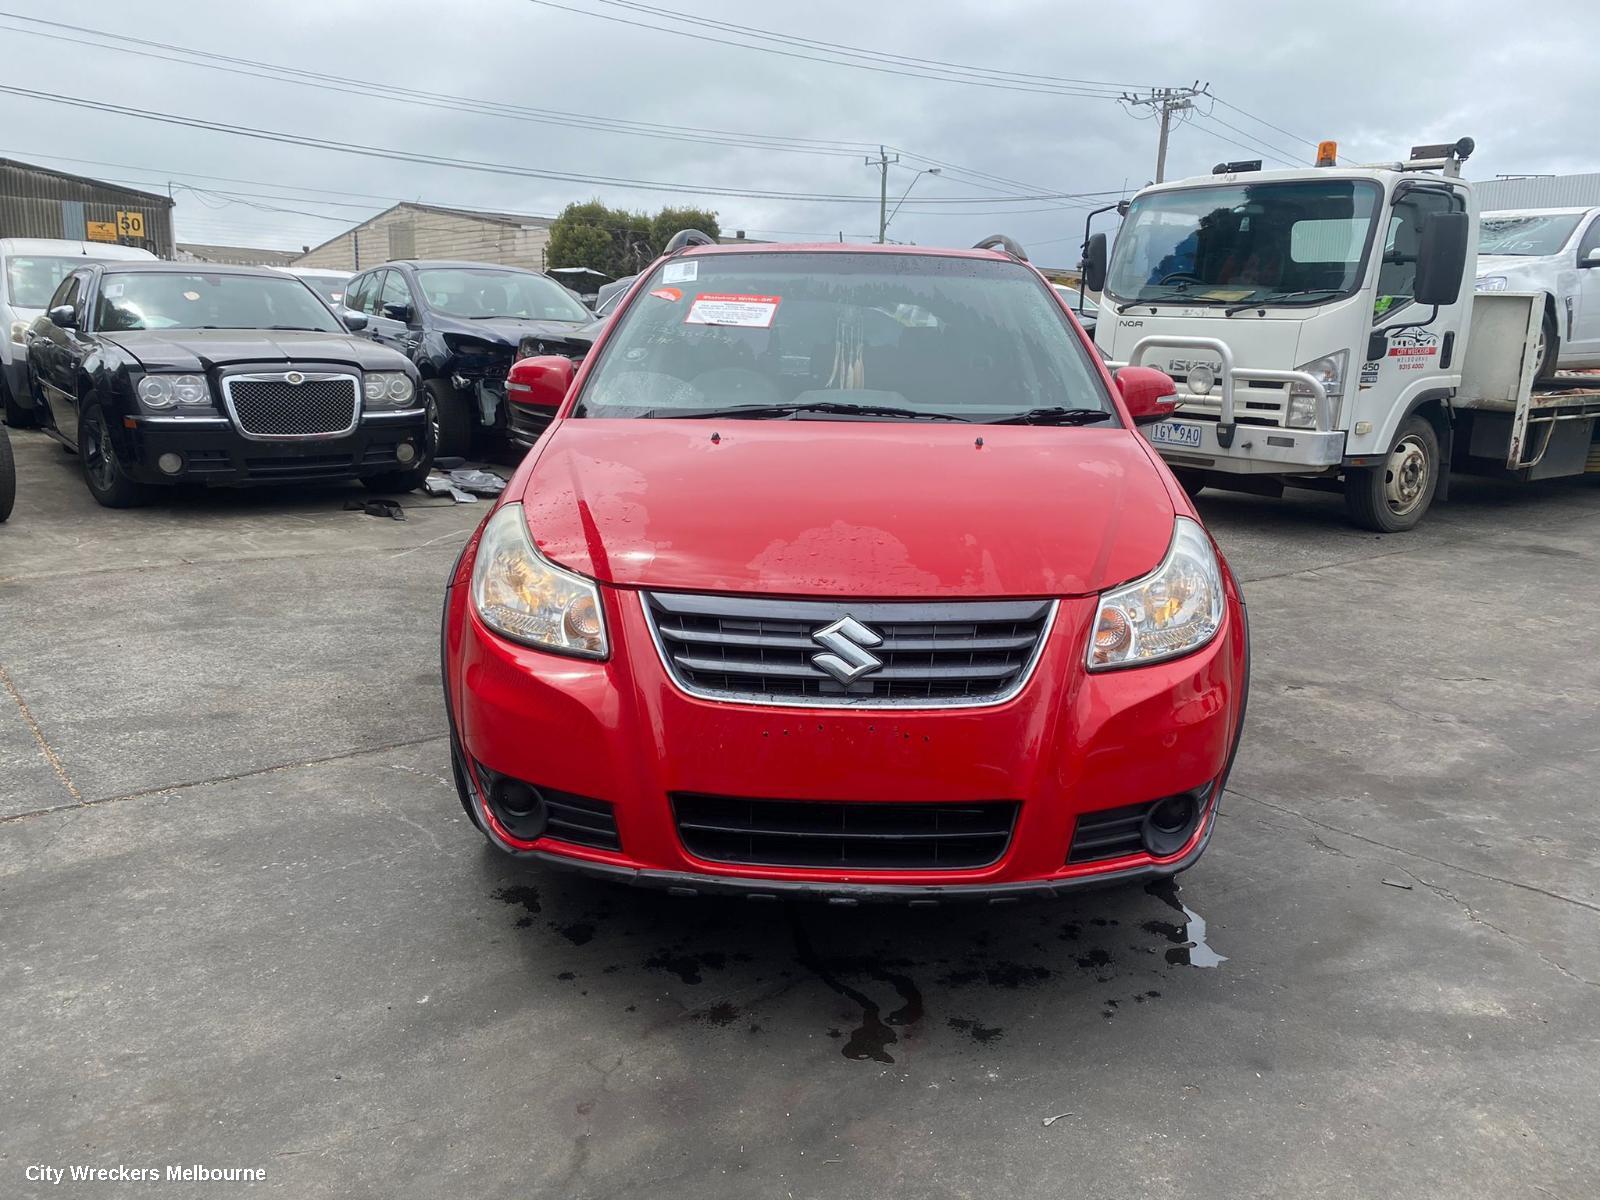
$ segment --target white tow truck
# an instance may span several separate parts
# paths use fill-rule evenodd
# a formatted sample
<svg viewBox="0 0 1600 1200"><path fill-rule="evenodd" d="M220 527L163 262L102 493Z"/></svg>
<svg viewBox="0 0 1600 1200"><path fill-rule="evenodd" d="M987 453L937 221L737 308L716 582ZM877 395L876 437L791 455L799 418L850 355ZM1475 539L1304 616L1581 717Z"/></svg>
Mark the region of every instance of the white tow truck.
<svg viewBox="0 0 1600 1200"><path fill-rule="evenodd" d="M1095 341L1114 366L1143 363L1172 374L1183 400L1177 416L1145 431L1190 492L1209 486L1277 496L1287 486L1342 490L1353 522L1386 533L1412 528L1447 490L1452 472L1538 480L1599 470L1600 377L1562 376L1535 384L1546 301L1533 293L1473 291L1479 215L1472 187L1459 173L1473 143L1464 139L1451 145L1415 147L1407 163L1338 167L1333 143L1322 144L1315 168L1263 171L1258 162L1220 163L1213 175L1150 186L1132 198L1109 259L1103 233L1086 240L1084 269L1087 286L1102 293Z"/></svg>

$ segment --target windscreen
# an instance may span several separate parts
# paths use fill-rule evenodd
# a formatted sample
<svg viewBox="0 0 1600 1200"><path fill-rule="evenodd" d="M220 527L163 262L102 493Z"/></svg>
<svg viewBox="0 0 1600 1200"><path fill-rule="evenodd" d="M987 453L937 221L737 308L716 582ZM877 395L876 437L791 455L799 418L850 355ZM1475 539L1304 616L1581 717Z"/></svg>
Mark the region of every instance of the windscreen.
<svg viewBox="0 0 1600 1200"><path fill-rule="evenodd" d="M173 328L190 329L254 329L344 332L334 316L298 278L241 274L155 272L104 273L94 315L97 330L107 332Z"/></svg>
<svg viewBox="0 0 1600 1200"><path fill-rule="evenodd" d="M55 290L65 276L76 268L96 262L95 258L80 256L22 256L7 258L8 301L16 308L44 309Z"/></svg>
<svg viewBox="0 0 1600 1200"><path fill-rule="evenodd" d="M1135 199L1116 239L1106 291L1120 301L1165 301L1186 304L1224 304L1252 301L1315 304L1352 292L1361 283L1379 191L1374 182L1357 180L1309 180L1251 184L1224 184L1153 193Z"/></svg>
<svg viewBox="0 0 1600 1200"><path fill-rule="evenodd" d="M1096 419L1111 410L1101 381L1047 286L1016 263L954 257L843 253L739 253L681 259L658 266L644 293L623 311L582 394L576 414L595 417L670 417L739 409L778 417L772 406L811 406L805 415L843 419L936 417L977 421L1010 419L1045 406L1082 410Z"/></svg>
<svg viewBox="0 0 1600 1200"><path fill-rule="evenodd" d="M345 291L349 281L348 276L332 275L320 275L304 274L297 277L331 305L338 306L342 304Z"/></svg>
<svg viewBox="0 0 1600 1200"><path fill-rule="evenodd" d="M436 312L465 319L478 319L499 317L584 322L592 320L591 312L563 286L544 276L520 271L471 268L426 268L416 272L429 307Z"/></svg>
<svg viewBox="0 0 1600 1200"><path fill-rule="evenodd" d="M1479 253L1487 255L1542 256L1559 253L1577 226L1582 214L1505 214L1482 214L1480 224Z"/></svg>

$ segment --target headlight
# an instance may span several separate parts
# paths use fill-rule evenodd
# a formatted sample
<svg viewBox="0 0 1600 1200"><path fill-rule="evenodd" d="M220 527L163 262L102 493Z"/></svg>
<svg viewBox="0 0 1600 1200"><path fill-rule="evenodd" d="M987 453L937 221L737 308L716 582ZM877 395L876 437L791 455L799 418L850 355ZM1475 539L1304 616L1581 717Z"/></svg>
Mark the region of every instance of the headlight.
<svg viewBox="0 0 1600 1200"><path fill-rule="evenodd" d="M1323 384L1330 403L1330 419L1341 394L1348 352L1343 350L1331 355L1325 356L1295 369L1309 374ZM1313 429L1316 424L1316 401L1310 389L1302 384L1292 384L1290 390L1287 426Z"/></svg>
<svg viewBox="0 0 1600 1200"><path fill-rule="evenodd" d="M1508 286L1508 277L1502 276L1486 276L1475 279L1475 291L1505 291Z"/></svg>
<svg viewBox="0 0 1600 1200"><path fill-rule="evenodd" d="M539 555L527 533L521 504L506 504L490 520L479 543L472 579L472 601L477 614L490 628L512 640L553 652L592 658L605 658L608 646L598 590L594 582L556 566Z"/></svg>
<svg viewBox="0 0 1600 1200"><path fill-rule="evenodd" d="M409 376L402 372L368 372L364 377L363 389L366 406L370 408L402 408L413 399L415 390Z"/></svg>
<svg viewBox="0 0 1600 1200"><path fill-rule="evenodd" d="M20 321L16 321L12 323L10 330L10 338L12 342L20 345L25 344L26 335L30 326L30 322Z"/></svg>
<svg viewBox="0 0 1600 1200"><path fill-rule="evenodd" d="M212 402L208 384L203 377L191 374L168 375L164 374L153 374L142 377L137 386L137 394L141 403L152 409L164 410L179 406L209 406Z"/></svg>
<svg viewBox="0 0 1600 1200"><path fill-rule="evenodd" d="M1174 657L1202 647L1214 637L1221 626L1224 604L1221 574L1210 540L1196 522L1179 516L1176 520L1172 543L1162 564L1150 575L1102 595L1087 655L1087 666L1091 670L1140 665Z"/></svg>

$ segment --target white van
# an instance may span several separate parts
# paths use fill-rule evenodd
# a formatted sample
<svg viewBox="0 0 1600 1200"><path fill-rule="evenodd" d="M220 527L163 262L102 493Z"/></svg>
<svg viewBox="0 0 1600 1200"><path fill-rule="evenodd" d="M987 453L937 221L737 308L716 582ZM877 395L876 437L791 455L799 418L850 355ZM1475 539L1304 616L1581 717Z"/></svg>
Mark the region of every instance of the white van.
<svg viewBox="0 0 1600 1200"><path fill-rule="evenodd" d="M1490 211L1481 213L1476 287L1478 291L1533 292L1544 296L1544 316L1540 343L1536 352L1536 378L1547 379L1558 369L1600 368L1600 208L1563 208L1559 209Z"/></svg>
<svg viewBox="0 0 1600 1200"><path fill-rule="evenodd" d="M44 309L61 280L73 269L86 263L119 260L152 260L157 256L144 249L90 241L23 238L0 239L0 369L6 423L19 428L34 425L33 401L28 388L26 336L30 324Z"/></svg>

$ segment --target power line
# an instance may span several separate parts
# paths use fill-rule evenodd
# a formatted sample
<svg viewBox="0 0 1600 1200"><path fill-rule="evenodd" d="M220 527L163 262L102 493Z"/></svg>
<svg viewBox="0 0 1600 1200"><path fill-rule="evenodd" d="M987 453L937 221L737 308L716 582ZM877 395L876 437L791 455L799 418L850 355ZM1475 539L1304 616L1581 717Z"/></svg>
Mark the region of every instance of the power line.
<svg viewBox="0 0 1600 1200"><path fill-rule="evenodd" d="M562 172L349 143L174 114L162 113L0 84L0 92L54 104L117 114L149 121L279 143L390 160L503 175L623 189L747 199L771 199L805 203L861 204L877 202L875 197L732 187L720 188L672 182ZM922 204L962 204L978 200L998 204L999 197L927 198ZM1012 197L1016 203L1062 199L1062 193Z"/></svg>
<svg viewBox="0 0 1600 1200"><path fill-rule="evenodd" d="M1213 96L1215 102L1290 138L1295 141L1313 147L1317 145L1316 141L1293 133L1261 118L1219 97Z"/></svg>
<svg viewBox="0 0 1600 1200"><path fill-rule="evenodd" d="M685 29L651 24L605 13L596 12L549 0L527 0L531 3L573 14L687 38L702 43L712 43L830 65L850 67L885 74L978 86L1008 91L1116 100L1117 92L1106 85L1032 84L1021 80L1002 82L1006 77L997 73L982 76L952 72L949 68L907 69L911 64L889 65L891 60L869 58L876 52L853 50L842 47L828 47L868 61L851 61L847 58L822 56L782 48L782 35L757 30L768 39L781 42L778 46L731 40ZM668 13L684 21L699 24L702 19L686 14Z"/></svg>

